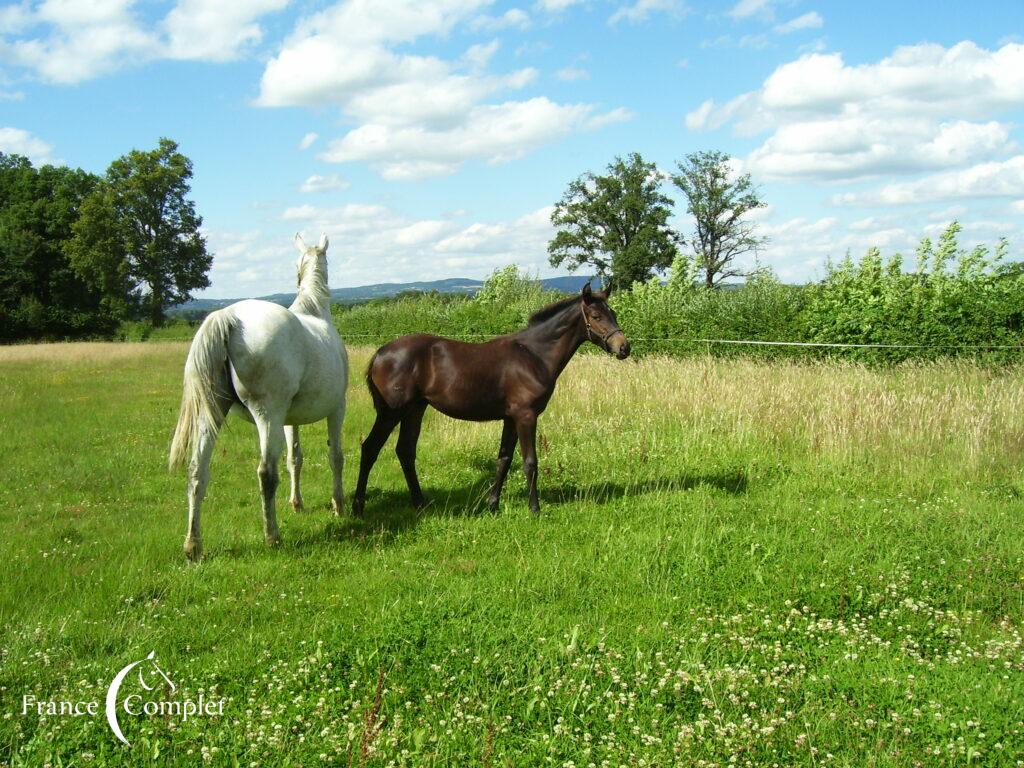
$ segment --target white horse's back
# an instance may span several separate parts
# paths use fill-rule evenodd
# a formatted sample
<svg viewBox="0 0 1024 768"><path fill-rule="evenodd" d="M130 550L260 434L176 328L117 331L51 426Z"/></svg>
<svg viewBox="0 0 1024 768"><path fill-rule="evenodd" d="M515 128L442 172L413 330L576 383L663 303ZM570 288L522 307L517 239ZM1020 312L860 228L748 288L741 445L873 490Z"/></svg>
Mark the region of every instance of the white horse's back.
<svg viewBox="0 0 1024 768"><path fill-rule="evenodd" d="M298 314L271 302L256 300L245 300L220 310L233 318L228 346L232 383L239 400L250 413L255 409L280 408L284 413L284 425L298 425L316 422L330 415L344 398L348 376L347 353L332 323L318 316Z"/></svg>
<svg viewBox="0 0 1024 768"><path fill-rule="evenodd" d="M280 541L274 509L278 458L286 441L289 467L292 472L292 504L299 509L298 475L302 460L297 426L327 418L330 462L334 478L333 505L339 514L343 506L341 433L348 376L347 352L332 322L327 284L326 235L317 247L309 248L296 236L300 251L298 296L290 308L259 300L244 300L209 315L197 332L186 360L182 406L171 449L170 465L180 465L191 454L189 492L189 530L185 545L186 556L199 558L199 508L205 491L213 442L228 410L240 405L242 415L256 424L260 439L261 459L258 472L263 499L265 536L272 545Z"/></svg>

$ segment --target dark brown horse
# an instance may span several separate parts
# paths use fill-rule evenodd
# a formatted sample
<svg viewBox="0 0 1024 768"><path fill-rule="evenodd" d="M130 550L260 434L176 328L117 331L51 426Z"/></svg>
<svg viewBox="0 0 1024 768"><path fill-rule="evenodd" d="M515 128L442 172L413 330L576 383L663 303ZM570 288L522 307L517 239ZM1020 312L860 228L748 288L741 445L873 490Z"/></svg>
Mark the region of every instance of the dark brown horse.
<svg viewBox="0 0 1024 768"><path fill-rule="evenodd" d="M353 514L362 514L368 477L381 449L396 425L401 425L396 450L415 506L426 505L417 477L415 459L422 418L428 405L453 418L475 421L504 421L495 479L488 498L489 509L496 510L518 436L532 511L538 512L536 440L536 422L553 393L557 379L579 347L588 339L621 360L628 356L631 348L607 302L608 292L593 292L588 283L579 295L554 303L533 314L526 329L482 343L467 343L425 334L403 336L381 347L371 359L366 377L377 415L375 423L362 445L359 479L353 500Z"/></svg>

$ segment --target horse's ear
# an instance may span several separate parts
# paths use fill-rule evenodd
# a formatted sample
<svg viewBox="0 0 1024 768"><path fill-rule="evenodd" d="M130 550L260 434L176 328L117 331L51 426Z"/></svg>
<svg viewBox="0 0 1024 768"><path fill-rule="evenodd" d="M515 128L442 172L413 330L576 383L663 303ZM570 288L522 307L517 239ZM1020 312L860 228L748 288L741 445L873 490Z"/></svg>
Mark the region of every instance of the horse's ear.
<svg viewBox="0 0 1024 768"><path fill-rule="evenodd" d="M586 300L590 300L592 296L592 290L591 283L588 281L583 287L581 291L582 297Z"/></svg>
<svg viewBox="0 0 1024 768"><path fill-rule="evenodd" d="M294 242L299 251L304 253L308 249L300 233L297 232L294 238Z"/></svg>
<svg viewBox="0 0 1024 768"><path fill-rule="evenodd" d="M329 243L327 233L322 233L319 240L318 249L323 252L327 249Z"/></svg>
<svg viewBox="0 0 1024 768"><path fill-rule="evenodd" d="M603 292L606 300L612 294L613 290L614 282L609 282L605 288Z"/></svg>

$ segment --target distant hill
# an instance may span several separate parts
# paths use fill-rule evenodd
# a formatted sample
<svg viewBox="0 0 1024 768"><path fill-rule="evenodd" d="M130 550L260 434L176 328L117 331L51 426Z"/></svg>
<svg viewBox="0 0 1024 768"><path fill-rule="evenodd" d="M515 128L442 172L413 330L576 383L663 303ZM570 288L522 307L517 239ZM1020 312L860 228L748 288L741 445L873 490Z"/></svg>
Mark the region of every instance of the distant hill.
<svg viewBox="0 0 1024 768"><path fill-rule="evenodd" d="M483 281L464 278L450 278L441 280L400 283L382 283L362 286L333 289L331 293L332 300L337 303L357 303L377 298L391 297L403 292L412 291L450 293L473 295L482 287ZM189 301L171 308L169 313L209 312L226 306L240 300L239 298L217 299L202 298ZM584 276L564 276L541 279L541 283L546 289L568 293L579 291L586 282L592 278ZM295 293L281 293L258 297L253 297L287 306L294 300Z"/></svg>

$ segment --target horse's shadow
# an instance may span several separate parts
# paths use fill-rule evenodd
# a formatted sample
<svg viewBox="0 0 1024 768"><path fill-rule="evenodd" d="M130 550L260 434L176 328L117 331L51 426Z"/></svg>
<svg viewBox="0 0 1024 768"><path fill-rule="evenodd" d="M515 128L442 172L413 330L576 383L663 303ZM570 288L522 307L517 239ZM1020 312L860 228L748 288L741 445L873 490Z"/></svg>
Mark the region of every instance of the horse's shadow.
<svg viewBox="0 0 1024 768"><path fill-rule="evenodd" d="M389 543L406 531L412 529L426 516L466 517L487 514L486 497L492 481L483 473L479 480L456 487L423 487L429 502L425 508L413 508L407 489L401 488L368 491L364 513L360 518L349 515L330 519L319 531L306 533L293 541L292 545L300 549L321 546L326 542L344 542L368 546ZM541 480L539 491L543 509L571 503L605 504L618 499L668 491L684 491L705 487L733 495L746 494L748 487L748 476L741 468L709 473L682 473L632 482L602 481L588 484L556 479ZM503 498L503 508L512 503L526 504L526 489L506 489Z"/></svg>

